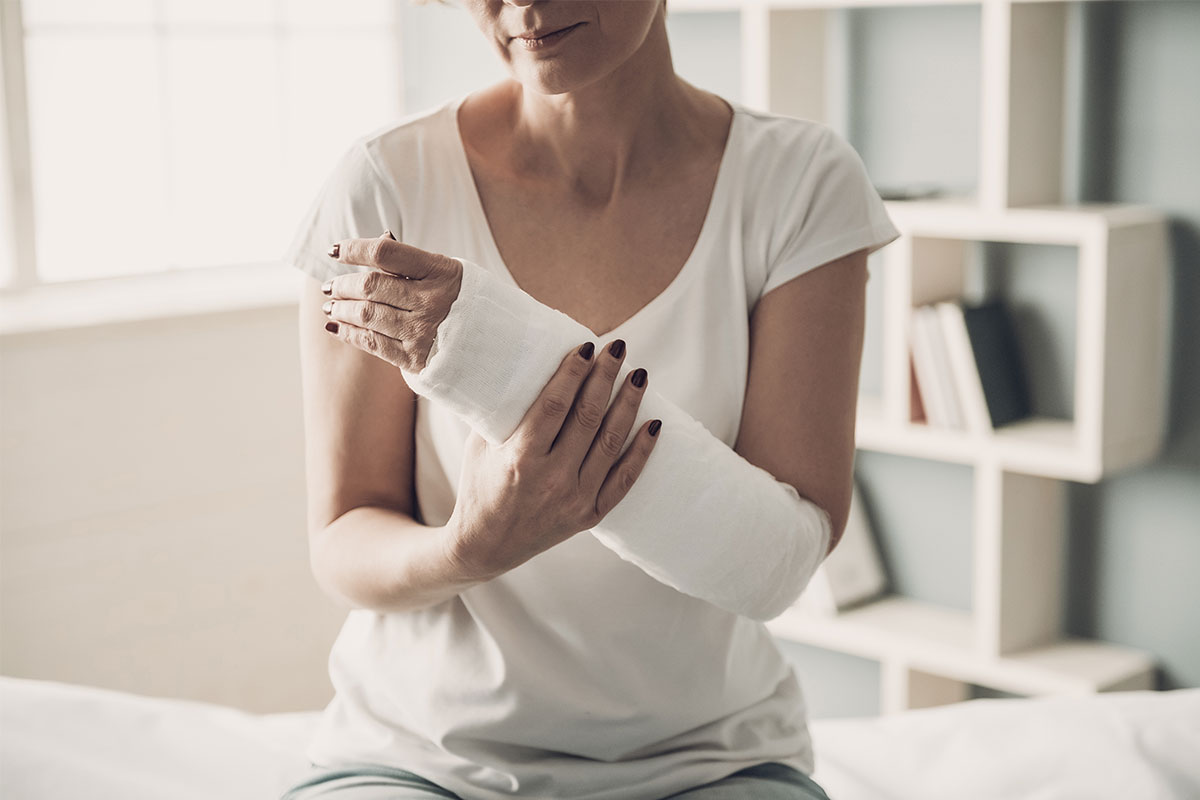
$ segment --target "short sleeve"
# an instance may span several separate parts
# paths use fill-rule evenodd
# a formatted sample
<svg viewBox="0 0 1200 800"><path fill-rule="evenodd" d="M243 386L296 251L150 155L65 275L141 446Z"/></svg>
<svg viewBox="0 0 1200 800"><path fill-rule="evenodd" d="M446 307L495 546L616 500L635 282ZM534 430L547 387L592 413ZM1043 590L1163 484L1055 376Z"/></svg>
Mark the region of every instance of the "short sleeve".
<svg viewBox="0 0 1200 800"><path fill-rule="evenodd" d="M369 270L369 267L341 264L326 254L332 243L349 238L376 238L389 229L398 239L402 237L401 222L394 187L379 170L365 141L359 139L342 154L301 219L291 242L282 256L284 261L323 282L339 274Z"/></svg>
<svg viewBox="0 0 1200 800"><path fill-rule="evenodd" d="M826 127L813 152L799 167L799 174L785 186L778 205L783 215L778 227L783 234L781 242L769 263L762 295L798 276L824 264L864 248L871 254L900 236L888 215L882 199L870 180L860 156L847 141L830 128Z"/></svg>

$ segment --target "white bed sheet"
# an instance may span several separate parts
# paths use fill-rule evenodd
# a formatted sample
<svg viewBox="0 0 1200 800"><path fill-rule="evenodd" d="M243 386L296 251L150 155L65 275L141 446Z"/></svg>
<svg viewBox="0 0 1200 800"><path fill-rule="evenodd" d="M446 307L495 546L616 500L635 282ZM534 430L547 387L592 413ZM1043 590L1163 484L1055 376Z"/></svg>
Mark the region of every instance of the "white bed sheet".
<svg viewBox="0 0 1200 800"><path fill-rule="evenodd" d="M1159 693L1144 692L1034 699L978 700L887 717L812 721L818 781L837 800L1200 800L1200 688ZM55 682L0 677L0 796L8 800L273 800L308 768L303 749L318 712L257 715L215 705L144 696Z"/></svg>
<svg viewBox="0 0 1200 800"><path fill-rule="evenodd" d="M816 766L814 776L834 800L1137 800L1200 800L1200 688L1165 692L1142 691L1030 699L982 699L866 720L813 720Z"/></svg>

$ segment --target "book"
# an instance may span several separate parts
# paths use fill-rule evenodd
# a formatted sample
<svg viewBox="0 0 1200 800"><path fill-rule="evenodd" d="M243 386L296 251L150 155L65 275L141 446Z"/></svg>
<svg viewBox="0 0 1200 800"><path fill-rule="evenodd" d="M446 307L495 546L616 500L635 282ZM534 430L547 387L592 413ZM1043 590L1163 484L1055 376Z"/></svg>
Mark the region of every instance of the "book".
<svg viewBox="0 0 1200 800"><path fill-rule="evenodd" d="M943 395L947 416L946 427L957 430L963 429L965 425L957 388L951 369L951 363L941 325L934 305L926 305L920 309L929 339L932 343L938 386Z"/></svg>
<svg viewBox="0 0 1200 800"><path fill-rule="evenodd" d="M914 361L910 350L909 356L910 402L910 416L909 421L913 423L927 423L927 418L920 392Z"/></svg>
<svg viewBox="0 0 1200 800"><path fill-rule="evenodd" d="M1032 416L1032 410L1025 372L1011 314L1003 302L993 300L982 304L962 307L963 318L974 356L992 427L996 428Z"/></svg>
<svg viewBox="0 0 1200 800"><path fill-rule="evenodd" d="M928 339L926 329L918 309L914 309L910 319L911 354L919 391L928 424L933 427L946 427L946 414L939 389L931 344Z"/></svg>
<svg viewBox="0 0 1200 800"><path fill-rule="evenodd" d="M926 405L931 425L951 429L962 429L964 425L963 415L940 322L933 305L924 305L913 310L913 352L922 399Z"/></svg>
<svg viewBox="0 0 1200 800"><path fill-rule="evenodd" d="M883 594L887 586L887 580L878 548L863 507L859 489L856 482L853 488L847 524L841 540L817 569L807 586L793 606L803 613L818 616L830 616Z"/></svg>
<svg viewBox="0 0 1200 800"><path fill-rule="evenodd" d="M956 301L943 301L935 304L943 338L948 353L952 375L962 407L966 428L972 434L983 434L992 432L992 424L980 375L964 318L963 304Z"/></svg>

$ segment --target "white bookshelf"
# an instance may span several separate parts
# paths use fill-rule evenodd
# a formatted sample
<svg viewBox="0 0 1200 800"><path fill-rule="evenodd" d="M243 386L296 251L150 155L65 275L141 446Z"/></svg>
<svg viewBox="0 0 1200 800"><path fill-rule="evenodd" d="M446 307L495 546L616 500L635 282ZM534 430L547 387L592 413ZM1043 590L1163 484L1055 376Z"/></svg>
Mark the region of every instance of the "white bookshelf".
<svg viewBox="0 0 1200 800"><path fill-rule="evenodd" d="M970 197L887 203L902 238L883 250L882 393L860 397L856 440L860 449L967 465L973 469L972 516L963 535L973 537L972 609L965 612L894 595L827 619L790 610L767 625L782 638L879 661L883 713L964 700L970 684L1026 695L1154 688L1155 663L1150 654L1108 643L1064 637L1062 617L1066 481L1090 483L1155 458L1165 431L1169 309L1166 215L1147 207L1063 204L1067 9L1057 0L668 0L669 12L739 11L744 104L822 122L843 131L848 90L836 8L962 5L980 7L979 184ZM909 321L914 307L964 296L969 247L978 242L1061 245L1076 252L1074 397L1072 419L1032 418L983 435L910 423Z"/></svg>

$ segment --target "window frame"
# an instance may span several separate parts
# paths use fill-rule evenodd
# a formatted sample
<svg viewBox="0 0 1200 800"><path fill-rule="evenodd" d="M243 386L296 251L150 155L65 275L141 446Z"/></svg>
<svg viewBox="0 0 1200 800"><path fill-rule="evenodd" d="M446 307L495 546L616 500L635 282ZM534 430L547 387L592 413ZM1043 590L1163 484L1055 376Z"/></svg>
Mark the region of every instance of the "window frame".
<svg viewBox="0 0 1200 800"><path fill-rule="evenodd" d="M8 226L12 272L0 275L0 336L224 311L296 305L304 276L281 261L232 265L219 264L123 275L46 282L40 277L37 266L30 129L25 43L26 29L21 0L0 0L0 110L4 111L5 124L0 131L0 186L11 212L0 224ZM404 112L401 14L391 0L390 29L396 56L398 109ZM233 279L241 284L237 297L231 301L228 287Z"/></svg>
<svg viewBox="0 0 1200 800"><path fill-rule="evenodd" d="M1 135L0 174L4 181L3 189L10 212L8 220L0 222L8 226L12 265L11 282L0 288L0 292L15 291L38 284L33 233L34 229L31 160L26 76L25 71L24 24L20 0L0 0L0 72L2 96L6 125Z"/></svg>

